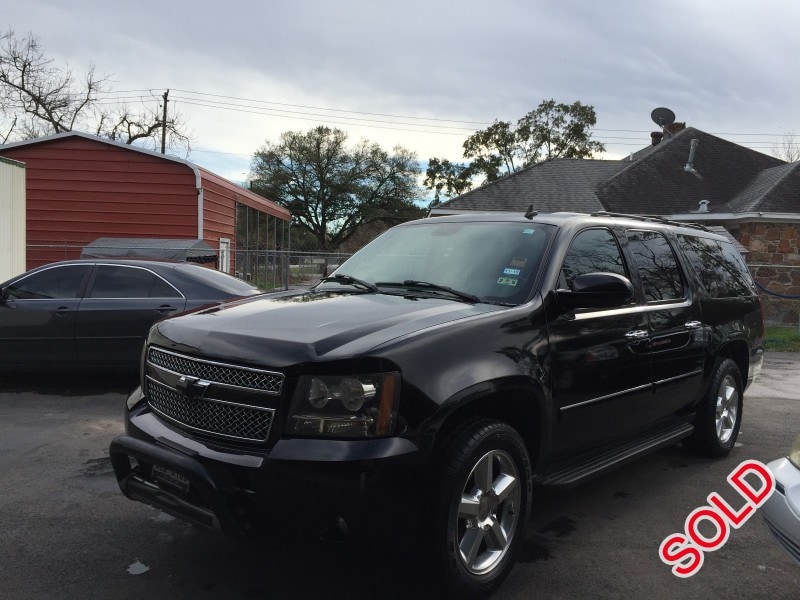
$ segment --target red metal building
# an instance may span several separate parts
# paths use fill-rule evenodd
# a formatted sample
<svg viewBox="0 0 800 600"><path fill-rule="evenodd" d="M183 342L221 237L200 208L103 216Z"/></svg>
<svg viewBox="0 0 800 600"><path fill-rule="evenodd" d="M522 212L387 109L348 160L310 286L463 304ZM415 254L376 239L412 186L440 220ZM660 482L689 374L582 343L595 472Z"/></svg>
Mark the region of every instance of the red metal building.
<svg viewBox="0 0 800 600"><path fill-rule="evenodd" d="M27 175L27 268L66 258L78 258L84 245L102 237L188 239L203 240L219 252L219 269L230 272L239 271L232 260L237 250L283 250L287 247L290 215L285 208L188 161L77 132L69 132L0 146L0 156L25 163Z"/></svg>

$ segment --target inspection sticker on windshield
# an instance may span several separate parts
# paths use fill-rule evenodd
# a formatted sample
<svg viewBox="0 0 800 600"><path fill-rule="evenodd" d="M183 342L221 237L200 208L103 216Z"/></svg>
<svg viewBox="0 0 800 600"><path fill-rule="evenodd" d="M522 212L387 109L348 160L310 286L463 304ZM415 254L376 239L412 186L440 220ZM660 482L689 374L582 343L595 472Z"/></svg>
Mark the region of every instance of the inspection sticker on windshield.
<svg viewBox="0 0 800 600"><path fill-rule="evenodd" d="M526 229L521 233L525 234L529 234L528 235L535 233L535 230L533 229Z"/></svg>
<svg viewBox="0 0 800 600"><path fill-rule="evenodd" d="M519 276L521 273L521 269L509 268L505 268L503 272L504 275Z"/></svg>
<svg viewBox="0 0 800 600"><path fill-rule="evenodd" d="M497 282L498 284L503 285L516 286L518 282L518 279L509 277L500 277Z"/></svg>
<svg viewBox="0 0 800 600"><path fill-rule="evenodd" d="M510 262L511 267L517 267L524 268L527 262L527 258L523 257L514 257Z"/></svg>

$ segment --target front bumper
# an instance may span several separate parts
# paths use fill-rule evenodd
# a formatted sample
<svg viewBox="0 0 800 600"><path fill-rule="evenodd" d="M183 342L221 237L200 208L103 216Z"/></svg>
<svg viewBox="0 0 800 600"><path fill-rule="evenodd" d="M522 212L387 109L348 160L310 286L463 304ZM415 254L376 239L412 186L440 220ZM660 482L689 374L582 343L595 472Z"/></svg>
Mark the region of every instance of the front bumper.
<svg viewBox="0 0 800 600"><path fill-rule="evenodd" d="M303 533L315 536L345 531L359 537L402 537L417 521L416 512L425 471L420 467L418 447L409 440L397 437L362 440L281 439L271 449L220 445L187 435L164 424L140 401L126 415L126 435L116 438L110 445L111 460L121 491L129 498L155 507L181 519L216 530L240 540L263 539L267 536Z"/></svg>
<svg viewBox="0 0 800 600"><path fill-rule="evenodd" d="M763 516L770 530L779 542L796 562L800 565L800 469L796 468L786 457L770 462L767 466L773 474L776 482L776 488L774 492L760 509Z"/></svg>

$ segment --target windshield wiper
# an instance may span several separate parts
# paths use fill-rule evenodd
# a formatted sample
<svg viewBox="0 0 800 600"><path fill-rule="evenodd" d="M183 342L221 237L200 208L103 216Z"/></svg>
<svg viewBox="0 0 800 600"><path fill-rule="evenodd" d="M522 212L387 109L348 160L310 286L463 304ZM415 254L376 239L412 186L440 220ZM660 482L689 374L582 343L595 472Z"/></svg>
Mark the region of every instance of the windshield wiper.
<svg viewBox="0 0 800 600"><path fill-rule="evenodd" d="M376 282L375 286L398 287L420 288L426 290L437 292L444 292L470 303L481 303L482 301L478 296L446 286L424 281L412 280L405 280L401 283L397 282Z"/></svg>
<svg viewBox="0 0 800 600"><path fill-rule="evenodd" d="M325 282L335 282L365 289L372 293L376 293L379 291L377 286L373 284L345 274L336 274L329 277L325 277L320 280L320 283Z"/></svg>

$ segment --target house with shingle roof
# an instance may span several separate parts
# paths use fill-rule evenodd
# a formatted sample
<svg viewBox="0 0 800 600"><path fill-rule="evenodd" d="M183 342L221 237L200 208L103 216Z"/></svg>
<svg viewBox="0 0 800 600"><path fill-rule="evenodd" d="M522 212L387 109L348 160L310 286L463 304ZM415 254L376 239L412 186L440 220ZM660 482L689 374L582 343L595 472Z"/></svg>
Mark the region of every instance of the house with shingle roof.
<svg viewBox="0 0 800 600"><path fill-rule="evenodd" d="M524 211L531 205L540 212L575 211L656 215L679 221L698 222L729 233L746 252L747 261L763 293L767 320L774 323L797 324L800 310L800 163L788 163L691 127L670 133L666 131L664 137L654 135L652 145L621 160L553 159L527 167L513 174L470 191L431 209L430 216L491 211Z"/></svg>

